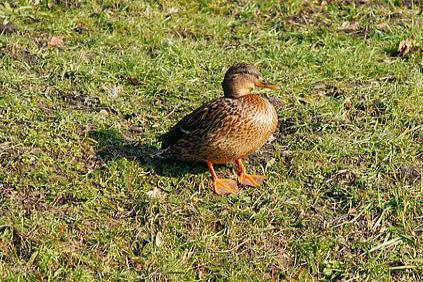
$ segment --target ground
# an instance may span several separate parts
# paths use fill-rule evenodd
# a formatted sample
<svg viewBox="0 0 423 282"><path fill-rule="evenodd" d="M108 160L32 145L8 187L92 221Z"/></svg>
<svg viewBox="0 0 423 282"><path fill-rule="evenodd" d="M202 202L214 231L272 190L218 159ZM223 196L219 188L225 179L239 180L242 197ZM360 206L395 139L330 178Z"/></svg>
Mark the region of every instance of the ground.
<svg viewBox="0 0 423 282"><path fill-rule="evenodd" d="M305 1L145 1L115 0L74 1L66 0L5 0L0 6L0 279L8 281L39 280L143 280L156 281L229 280L233 281L290 280L421 281L423 277L423 168L422 2L393 0ZM264 91L277 105L280 122L274 141L246 161L248 171L269 175L267 183L259 188L242 187L239 195L222 197L214 194L206 166L157 161L153 156L160 146L158 136L186 114L206 101L223 95L220 83L227 68L236 61L256 64L266 79L279 85L280 91ZM234 177L232 163L218 169L219 176ZM403 40L403 52L396 51Z"/></svg>

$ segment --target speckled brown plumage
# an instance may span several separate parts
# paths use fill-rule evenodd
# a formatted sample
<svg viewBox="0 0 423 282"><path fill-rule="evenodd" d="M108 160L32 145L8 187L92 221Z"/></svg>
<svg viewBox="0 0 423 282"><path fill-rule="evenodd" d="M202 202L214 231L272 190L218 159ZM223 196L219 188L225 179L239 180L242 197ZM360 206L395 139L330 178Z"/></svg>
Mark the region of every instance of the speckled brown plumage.
<svg viewBox="0 0 423 282"><path fill-rule="evenodd" d="M163 148L168 148L168 156L186 161L205 161L209 160L215 163L222 163L246 157L258 149L265 144L275 130L277 125L277 115L273 106L265 98L252 94L233 99L227 98L220 98L206 104L187 116L178 123L166 134L162 136Z"/></svg>
<svg viewBox="0 0 423 282"><path fill-rule="evenodd" d="M222 84L225 96L214 100L207 103L182 119L165 134L161 136L163 153L169 157L187 161L199 161L208 162L211 167L212 177L214 173L212 164L239 160L239 169L242 170L243 166L240 160L254 152L264 145L276 129L277 123L277 114L272 104L264 97L250 93L250 89L256 86L275 89L275 87L264 82L260 74L254 66L246 64L239 64L231 67L227 72ZM232 193L224 189L235 185L232 184L220 190L216 187L216 192ZM253 182L252 186L256 186L260 183Z"/></svg>

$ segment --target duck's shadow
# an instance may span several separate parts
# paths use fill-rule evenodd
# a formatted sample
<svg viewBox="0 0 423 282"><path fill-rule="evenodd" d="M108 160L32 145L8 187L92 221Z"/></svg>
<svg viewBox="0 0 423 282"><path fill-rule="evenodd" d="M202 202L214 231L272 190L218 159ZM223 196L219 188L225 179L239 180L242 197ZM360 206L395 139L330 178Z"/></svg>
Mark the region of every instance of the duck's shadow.
<svg viewBox="0 0 423 282"><path fill-rule="evenodd" d="M206 165L199 163L189 163L159 158L155 156L158 151L158 148L152 145L142 144L126 139L117 131L113 129L101 129L99 130L94 130L89 132L88 136L92 139L96 141L95 147L97 152L96 156L100 159L106 162L120 158L124 158L138 161L140 165L152 170L159 176L178 177L187 174L193 174L204 173L207 169Z"/></svg>

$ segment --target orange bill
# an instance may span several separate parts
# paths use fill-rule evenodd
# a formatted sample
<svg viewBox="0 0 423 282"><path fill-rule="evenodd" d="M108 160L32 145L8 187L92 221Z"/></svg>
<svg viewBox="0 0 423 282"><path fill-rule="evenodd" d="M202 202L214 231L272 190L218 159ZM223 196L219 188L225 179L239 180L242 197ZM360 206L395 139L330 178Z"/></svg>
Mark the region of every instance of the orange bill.
<svg viewBox="0 0 423 282"><path fill-rule="evenodd" d="M278 90L280 88L277 86L266 82L262 82L260 81L258 82L257 82L254 84L258 87L266 88L274 90Z"/></svg>

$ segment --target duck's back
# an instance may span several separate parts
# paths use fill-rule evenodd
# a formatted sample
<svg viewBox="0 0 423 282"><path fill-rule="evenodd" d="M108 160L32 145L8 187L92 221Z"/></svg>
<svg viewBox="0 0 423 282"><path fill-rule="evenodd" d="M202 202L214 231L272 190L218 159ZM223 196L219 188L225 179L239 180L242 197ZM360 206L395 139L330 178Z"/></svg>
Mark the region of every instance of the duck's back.
<svg viewBox="0 0 423 282"><path fill-rule="evenodd" d="M162 148L166 150L168 156L187 161L205 161L209 160L215 163L223 163L245 157L257 150L266 142L276 129L277 123L277 115L275 110L269 101L257 95L250 94L237 98L219 98L208 103L199 108L179 122L165 134L161 137L162 143Z"/></svg>

